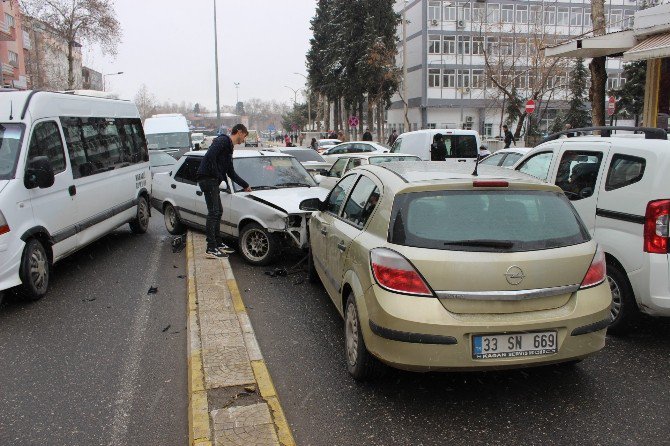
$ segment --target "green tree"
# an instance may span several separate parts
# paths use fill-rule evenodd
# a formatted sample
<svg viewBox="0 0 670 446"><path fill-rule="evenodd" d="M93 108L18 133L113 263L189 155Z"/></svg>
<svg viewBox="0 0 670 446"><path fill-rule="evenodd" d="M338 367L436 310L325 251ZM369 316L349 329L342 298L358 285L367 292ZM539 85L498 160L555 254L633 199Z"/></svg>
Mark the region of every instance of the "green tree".
<svg viewBox="0 0 670 446"><path fill-rule="evenodd" d="M635 126L639 126L640 117L643 113L647 63L645 59L642 61L636 61L625 65L623 70L622 77L626 79L626 83L618 90L614 90L610 93L618 97L617 108L617 112L620 116L628 118L633 117L635 121Z"/></svg>
<svg viewBox="0 0 670 446"><path fill-rule="evenodd" d="M589 112L586 107L586 93L587 71L582 58L577 58L570 75L569 92L570 96L569 107L565 117L565 122L571 125L572 128L578 128L590 126L591 121Z"/></svg>
<svg viewBox="0 0 670 446"><path fill-rule="evenodd" d="M564 129L565 121L565 117L562 111L558 111L555 117L549 130L549 134L557 133L563 130Z"/></svg>
<svg viewBox="0 0 670 446"><path fill-rule="evenodd" d="M521 110L525 107L522 99L518 93L516 87L512 87L511 93L511 97L507 99L506 113L507 117L506 124L510 127L522 117L523 112ZM515 139L519 137L519 135L515 135Z"/></svg>

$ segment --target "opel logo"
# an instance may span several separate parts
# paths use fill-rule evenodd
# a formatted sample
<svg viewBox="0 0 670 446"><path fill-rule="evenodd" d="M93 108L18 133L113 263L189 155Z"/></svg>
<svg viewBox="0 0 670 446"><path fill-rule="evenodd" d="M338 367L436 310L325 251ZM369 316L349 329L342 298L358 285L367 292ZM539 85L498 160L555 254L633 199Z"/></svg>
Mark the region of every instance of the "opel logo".
<svg viewBox="0 0 670 446"><path fill-rule="evenodd" d="M508 268L507 271L504 275L507 281L511 285L519 285L523 280L526 277L523 271L520 267L514 265Z"/></svg>

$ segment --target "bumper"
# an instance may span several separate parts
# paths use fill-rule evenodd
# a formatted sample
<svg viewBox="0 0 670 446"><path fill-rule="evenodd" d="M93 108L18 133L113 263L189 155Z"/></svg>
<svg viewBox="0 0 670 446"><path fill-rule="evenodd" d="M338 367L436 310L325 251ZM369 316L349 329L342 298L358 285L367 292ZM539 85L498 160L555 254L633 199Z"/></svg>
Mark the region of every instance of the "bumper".
<svg viewBox="0 0 670 446"><path fill-rule="evenodd" d="M575 293L564 307L555 309L505 315L497 314L456 314L446 311L437 299L407 296L390 293L374 285L367 290L365 298L359 301L359 310L364 339L368 350L383 362L396 368L417 371L448 370L476 370L501 369L538 366L584 358L602 349L605 344L605 330L610 320L611 295L608 284L604 283L597 287ZM558 343L558 352L547 355L489 359L473 359L473 335L544 331L557 331Z"/></svg>
<svg viewBox="0 0 670 446"><path fill-rule="evenodd" d="M8 289L19 285L22 283L19 276L19 271L23 250L25 243L19 239L11 240L8 236L5 240L0 240L0 291Z"/></svg>
<svg viewBox="0 0 670 446"><path fill-rule="evenodd" d="M656 316L670 316L670 265L667 254L645 254L646 258L644 266L640 269L629 274L629 278L640 310L645 313Z"/></svg>

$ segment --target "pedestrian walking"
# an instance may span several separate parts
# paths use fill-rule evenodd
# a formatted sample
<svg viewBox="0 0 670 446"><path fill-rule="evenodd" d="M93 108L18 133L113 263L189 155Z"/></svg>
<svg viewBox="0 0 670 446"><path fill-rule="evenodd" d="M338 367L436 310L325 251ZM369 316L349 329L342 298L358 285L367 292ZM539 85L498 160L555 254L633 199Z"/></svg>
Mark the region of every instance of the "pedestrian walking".
<svg viewBox="0 0 670 446"><path fill-rule="evenodd" d="M207 152L203 157L197 173L197 180L200 188L204 194L208 212L206 223L206 238L207 246L205 254L207 258L224 258L235 251L223 243L220 234L221 217L223 213L220 195L220 184L229 178L243 188L245 192L252 192L249 184L235 173L233 162L233 152L235 144L243 144L248 133L247 128L242 124L237 124L232 128L231 136L221 135L214 139Z"/></svg>
<svg viewBox="0 0 670 446"><path fill-rule="evenodd" d="M310 145L310 148L316 151L318 151L318 143L316 139L317 138L312 138Z"/></svg>
<svg viewBox="0 0 670 446"><path fill-rule="evenodd" d="M345 136L342 130L340 130L337 135L337 139L342 142L345 142Z"/></svg>
<svg viewBox="0 0 670 446"><path fill-rule="evenodd" d="M389 137L387 142L389 146L392 146L395 142L398 136L397 133L396 129L393 129L392 132Z"/></svg>
<svg viewBox="0 0 670 446"><path fill-rule="evenodd" d="M503 125L504 136L504 140L505 144L504 148L509 148L513 142L516 146L516 142L514 137L511 131L509 130L507 125Z"/></svg>
<svg viewBox="0 0 670 446"><path fill-rule="evenodd" d="M438 132L434 137L433 144L431 144L431 161L445 161L447 154L447 150L443 135Z"/></svg>
<svg viewBox="0 0 670 446"><path fill-rule="evenodd" d="M373 137L369 129L366 129L362 137L362 140L365 141L373 141Z"/></svg>
<svg viewBox="0 0 670 446"><path fill-rule="evenodd" d="M328 139L337 139L338 135L337 134L333 129L332 132L331 130L328 136Z"/></svg>
<svg viewBox="0 0 670 446"><path fill-rule="evenodd" d="M291 147L291 139L287 133L284 138L285 146L287 147Z"/></svg>

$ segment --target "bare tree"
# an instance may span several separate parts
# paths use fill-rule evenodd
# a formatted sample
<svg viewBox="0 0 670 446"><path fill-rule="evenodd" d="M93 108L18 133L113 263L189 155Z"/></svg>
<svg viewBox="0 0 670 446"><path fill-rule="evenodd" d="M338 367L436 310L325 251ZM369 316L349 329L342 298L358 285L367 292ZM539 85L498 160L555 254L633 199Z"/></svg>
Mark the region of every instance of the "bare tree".
<svg viewBox="0 0 670 446"><path fill-rule="evenodd" d="M594 57L589 64L589 68L591 75L591 83L589 96L592 106L592 122L594 126L601 126L605 125L605 98L607 78L606 63L606 56ZM606 25L604 5L604 0L591 0L591 12L594 36L600 36L605 34L606 30Z"/></svg>
<svg viewBox="0 0 670 446"><path fill-rule="evenodd" d="M42 21L48 25L62 38L68 43L68 89L75 89L75 81L74 64L75 58L74 51L76 46L83 43L99 46L104 54L116 55L116 49L121 37L121 27L114 10L112 0L21 0L21 5L26 14Z"/></svg>
<svg viewBox="0 0 670 446"><path fill-rule="evenodd" d="M154 114L156 110L156 99L154 95L150 93L146 85L142 84L140 88L134 98L134 101L138 109L141 118L143 122L147 118Z"/></svg>

